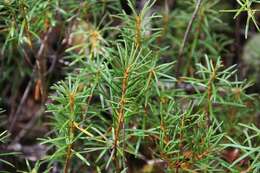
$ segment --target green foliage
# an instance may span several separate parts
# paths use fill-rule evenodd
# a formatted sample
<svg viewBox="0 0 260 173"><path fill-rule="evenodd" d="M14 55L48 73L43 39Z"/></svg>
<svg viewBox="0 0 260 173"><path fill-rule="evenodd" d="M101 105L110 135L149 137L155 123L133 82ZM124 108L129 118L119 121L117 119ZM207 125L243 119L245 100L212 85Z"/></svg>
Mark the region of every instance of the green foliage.
<svg viewBox="0 0 260 173"><path fill-rule="evenodd" d="M240 129L236 124L256 110L250 110L249 103L255 102L255 95L248 94L247 90L252 84L246 80L238 81L236 65L228 66L222 60L221 55L227 55L227 47L234 41L224 32L231 32L231 28L227 24L223 23L216 8L221 1L204 0L200 6L198 13L192 25L182 57L178 53L182 45L184 32L196 6L195 0L183 0L177 8L170 12L167 6L160 5L154 0L145 1L140 10L136 8L140 2L127 0L130 11L123 11L120 1L112 0L102 0L80 1L70 0L63 2L56 0L27 0L5 0L0 3L0 21L1 25L0 35L6 39L1 47L2 55L6 57L2 63L6 70L0 82L0 86L4 85L8 79L17 69L21 70L12 89L23 84L21 78L28 75L35 81L48 82L48 70L42 72L43 66L47 67L48 63L54 59L51 55L55 50L49 51L45 38L49 31L55 27L59 28L59 43L67 43L59 60L68 61L69 65L62 69L62 74L66 73L66 78L52 85L48 102L46 106L49 117L51 132L44 138L40 139L42 145L49 145L48 155L35 163L34 168L26 161L28 172L40 172L42 167L47 167L45 173L53 169L55 164L62 167L64 173L73 172L135 172L131 165L132 160L140 160L154 169L158 166L156 161L162 164L165 172L236 172L246 170L239 164L242 160L247 163L246 168L253 172L259 172L259 129L253 125L241 125L244 129ZM244 11L248 11L246 37L249 29L249 23L252 19L258 29L254 15L256 11L251 8L251 4L259 1L237 0L241 8L237 10L226 10L236 13L235 17ZM230 147L240 150L242 154L231 163L221 154ZM18 57L27 59L31 52L36 65L30 67L16 61ZM183 67L178 67L178 60L183 60ZM176 68L180 68L180 74L176 75ZM46 47L41 55L41 47ZM146 172L141 168L138 172ZM243 115L238 117L234 121L236 115ZM153 13L156 5L158 9ZM239 131L234 134L233 129ZM45 65L41 66L44 59Z"/></svg>
<svg viewBox="0 0 260 173"><path fill-rule="evenodd" d="M10 152L1 152L0 155L0 163L3 163L12 167L14 167L14 165L8 161L4 160L5 156L6 157L12 156L18 153ZM4 131L0 133L0 144L6 143L7 139L8 139L9 135L7 131Z"/></svg>
<svg viewBox="0 0 260 173"><path fill-rule="evenodd" d="M255 173L259 172L260 168L259 162L260 156L260 148L258 144L259 144L260 140L260 130L256 126L252 125L239 124L242 129L243 127L243 133L245 137L244 141L241 143L237 142L231 138L229 136L228 138L231 142L231 144L224 144L224 148L225 147L237 148L240 149L242 153L240 157L239 157L230 165L226 165L230 171L235 172L241 172L233 167L237 164L245 159L247 159L251 160L251 163L249 167L248 166L248 171Z"/></svg>
<svg viewBox="0 0 260 173"><path fill-rule="evenodd" d="M175 90L166 86L175 86L178 82L171 74L175 62L163 63L159 61L164 49L150 46L161 35L160 28L147 30L147 26L157 16L146 17L146 13L151 7L152 2L147 2L140 14L135 11L133 5L129 2L130 7L134 11L132 17L124 13L118 17L123 21L122 28L117 29L120 38L110 43L109 47L103 47L106 53L102 54L90 54L91 61L78 61L77 56L71 56L72 62L79 62L80 69L69 75L68 79L55 85L53 89L58 95L51 97L55 103L48 105L48 111L52 113L54 117L52 122L55 130L53 138L47 139L42 143L53 143L56 151L50 157L50 161L57 161L58 157L64 165L64 171L76 169L79 163L75 160L81 160L83 164L93 169L114 172L124 171L128 169L127 160L132 155L137 158L146 160L146 157L163 160L167 165L167 170L171 172L180 169L184 171L197 171L206 170L210 172L224 170L219 152L223 149L220 145L224 135L218 115L226 113L221 109L215 109L215 105L222 107L244 107L244 101L252 98L245 93L248 84L236 80L232 81L235 71L234 66L224 69L220 58L213 61L207 55L203 63L198 63L196 72L193 77L183 77L181 81L193 85L195 93L191 95L186 95L183 89ZM205 28L209 19L210 14L203 14L208 17L205 20ZM146 146L150 151L149 156L144 154ZM201 25L203 32L211 32L205 29ZM219 163L214 162L218 157ZM206 47L215 51L217 49ZM97 100L92 102L94 96ZM104 118L104 113L109 116ZM148 38L147 32L151 32Z"/></svg>
<svg viewBox="0 0 260 173"><path fill-rule="evenodd" d="M234 19L238 17L242 12L246 12L247 13L247 17L245 31L245 38L249 37L248 36L248 34L250 23L250 22L254 22L253 23L259 32L260 30L256 17L255 16L256 11L257 12L259 12L259 9L253 9L253 5L256 4L260 3L260 1L258 0L236 0L239 6L239 8L234 10L223 10L221 11L228 12L235 12Z"/></svg>

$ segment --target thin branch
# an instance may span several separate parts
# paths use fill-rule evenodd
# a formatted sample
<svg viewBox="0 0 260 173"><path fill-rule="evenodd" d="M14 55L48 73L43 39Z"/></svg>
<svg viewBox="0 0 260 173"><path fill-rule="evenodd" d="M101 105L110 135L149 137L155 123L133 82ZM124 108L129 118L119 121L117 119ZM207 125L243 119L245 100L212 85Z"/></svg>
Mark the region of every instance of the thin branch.
<svg viewBox="0 0 260 173"><path fill-rule="evenodd" d="M45 44L48 38L50 31L50 29L44 38L44 42L42 42L41 46L37 53L36 63L33 68L33 72L30 80L25 90L18 107L14 115L15 116L11 116L13 120L12 121L10 125L9 129L11 132L16 121L18 116L20 113L27 98L31 89L33 82L34 76L35 78L34 73L38 67L38 70L42 68L43 67L39 67L42 63L39 62L44 52L44 47L46 46ZM41 80L43 83L43 75L39 74L39 76L42 76ZM44 103L43 101L42 103Z"/></svg>
<svg viewBox="0 0 260 173"><path fill-rule="evenodd" d="M53 28L50 27L43 38L43 39L39 40L41 41L41 45L36 55L36 59L37 75L38 80L42 81L41 82L40 90L41 92L41 101L43 104L46 98L47 91L46 84L45 75L44 75L46 72L46 59L45 52L48 47L47 44L47 42L53 29Z"/></svg>
<svg viewBox="0 0 260 173"><path fill-rule="evenodd" d="M31 89L32 81L33 80L30 80L24 92L18 107L14 115L15 116L10 116L12 117L12 121L9 128L9 131L12 131L14 125L16 121L18 116L20 113L27 98L30 90Z"/></svg>
<svg viewBox="0 0 260 173"><path fill-rule="evenodd" d="M183 59L184 48L188 40L191 30L193 24L195 20L201 5L202 1L203 0L197 0L195 9L190 20L186 29L185 34L183 39L182 44L179 51L178 58L177 73L178 77L180 72L180 66L181 68L184 62Z"/></svg>
<svg viewBox="0 0 260 173"><path fill-rule="evenodd" d="M67 147L66 158L64 169L64 173L68 173L70 168L72 156L73 152L72 154L73 145L74 131L75 130L74 121L72 118L69 123L68 130L68 139L70 143L69 143ZM73 93L69 93L69 103L71 115L73 115L73 118L75 114L74 110L75 104L75 94L77 93L71 92Z"/></svg>
<svg viewBox="0 0 260 173"><path fill-rule="evenodd" d="M13 143L17 143L22 138L30 131L35 124L38 119L42 116L44 112L44 108L42 108L44 107L40 108L29 122L30 123L27 123L25 127L20 131L13 141Z"/></svg>
<svg viewBox="0 0 260 173"><path fill-rule="evenodd" d="M130 66L125 70L124 75L124 76L122 84L122 93L121 98L119 102L119 104L118 117L117 128L115 130L114 151L115 149L114 154L115 162L117 170L119 171L120 168L119 167L118 162L116 158L117 149L118 145L119 137L121 129L123 128L123 131L124 129L124 119L125 113L124 109L125 109L126 98L126 94L128 82L129 76ZM123 148L125 145L125 140L123 140ZM125 136L125 131L124 131L123 132L123 136Z"/></svg>

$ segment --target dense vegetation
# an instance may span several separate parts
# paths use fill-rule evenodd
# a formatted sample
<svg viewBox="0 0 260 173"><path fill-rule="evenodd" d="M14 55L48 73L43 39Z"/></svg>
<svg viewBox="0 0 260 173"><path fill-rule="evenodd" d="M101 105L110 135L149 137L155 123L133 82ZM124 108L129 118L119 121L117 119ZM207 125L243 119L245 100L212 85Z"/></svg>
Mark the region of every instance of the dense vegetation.
<svg viewBox="0 0 260 173"><path fill-rule="evenodd" d="M236 0L230 1L218 0L96 0L1 0L0 5L0 105L1 122L0 127L0 172L80 172L98 173L105 172L153 173L168 172L251 172L256 173L260 171L260 138L259 81L260 54L258 46L260 45L259 28L259 0Z"/></svg>

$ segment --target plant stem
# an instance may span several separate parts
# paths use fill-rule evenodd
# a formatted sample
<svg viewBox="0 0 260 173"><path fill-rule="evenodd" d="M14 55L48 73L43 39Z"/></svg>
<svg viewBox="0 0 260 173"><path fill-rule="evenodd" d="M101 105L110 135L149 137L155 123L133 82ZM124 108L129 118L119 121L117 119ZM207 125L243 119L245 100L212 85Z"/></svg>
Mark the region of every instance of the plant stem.
<svg viewBox="0 0 260 173"><path fill-rule="evenodd" d="M69 127L69 133L70 143L68 144L66 158L64 169L64 173L68 173L70 165L72 154L72 147L73 143L71 141L72 136L73 138L74 132L74 128L73 121L71 121Z"/></svg>
<svg viewBox="0 0 260 173"><path fill-rule="evenodd" d="M212 107L211 99L212 95L212 86L214 81L216 77L216 69L217 71L216 66L213 70L208 83L207 88L207 104L205 108L206 116L206 123L208 128L209 128L211 123L210 118L210 114Z"/></svg>
<svg viewBox="0 0 260 173"><path fill-rule="evenodd" d="M136 29L135 38L135 42L137 48L138 46L138 49L141 45L141 18L138 14L135 18L136 23L136 27L135 31Z"/></svg>
<svg viewBox="0 0 260 173"><path fill-rule="evenodd" d="M75 126L74 125L74 119L73 121L74 115L75 98L75 93L73 92L71 93L69 93L69 102L70 110L72 117L71 116L69 124L68 135L69 143L67 148L66 159L64 169L64 173L68 173L70 166L71 159L72 155L73 142L74 130Z"/></svg>
<svg viewBox="0 0 260 173"><path fill-rule="evenodd" d="M122 91L121 98L119 104L118 118L117 127L115 131L115 136L114 147L115 152L114 157L115 155L115 161L117 166L116 166L119 170L118 161L116 159L116 150L118 143L120 131L124 125L124 109L126 101L126 97L125 99L127 88L128 80L130 68L130 66L128 66L125 71L122 85Z"/></svg>
<svg viewBox="0 0 260 173"><path fill-rule="evenodd" d="M187 61L185 69L186 70L184 74L187 75L185 74L191 75L195 75L189 72L189 67L191 66L189 66L192 62L192 58L194 54L195 50L196 52L197 45L199 41L201 33L203 23L204 19L204 14L203 9L201 13L199 13L198 19L198 23L196 28L195 29L195 33L193 41L191 48L190 54Z"/></svg>
<svg viewBox="0 0 260 173"><path fill-rule="evenodd" d="M189 35L191 31L192 26L196 18L198 12L200 8L200 6L202 2L202 0L197 0L196 6L191 18L187 27L185 33L182 43L182 44L179 51L178 58L177 73L178 77L180 73L180 67L183 67L183 62L184 64L183 58L184 48L188 40L189 36Z"/></svg>

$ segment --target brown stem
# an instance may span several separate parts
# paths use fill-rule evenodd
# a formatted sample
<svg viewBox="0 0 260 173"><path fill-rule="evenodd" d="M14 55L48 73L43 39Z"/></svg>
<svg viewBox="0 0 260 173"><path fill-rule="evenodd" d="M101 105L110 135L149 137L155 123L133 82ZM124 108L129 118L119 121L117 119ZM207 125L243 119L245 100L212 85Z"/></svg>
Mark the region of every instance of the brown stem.
<svg viewBox="0 0 260 173"><path fill-rule="evenodd" d="M12 119L9 129L9 131L13 131L12 130L17 119L19 115L22 110L24 104L27 99L31 88L32 82L30 79L29 83L28 83L26 88L24 92L18 107L14 115L11 115Z"/></svg>
<svg viewBox="0 0 260 173"><path fill-rule="evenodd" d="M16 136L12 143L16 143L20 141L20 139L22 139L25 135L26 137L26 134L30 132L35 125L37 120L41 119L40 118L44 113L44 107L42 106L35 114L31 119L25 126Z"/></svg>
<svg viewBox="0 0 260 173"><path fill-rule="evenodd" d="M66 156L66 159L64 169L64 173L68 173L70 166L71 159L72 157L72 152L73 144L72 142L69 144L68 144ZM70 140L71 141L72 137L73 139L74 131L74 126L73 121L71 121L69 127L69 133L68 131Z"/></svg>
<svg viewBox="0 0 260 173"><path fill-rule="evenodd" d="M119 102L120 107L119 105L118 118L117 127L115 131L115 135L114 148L115 152L114 154L115 158L115 162L118 168L116 169L119 169L118 163L116 159L116 150L118 143L120 131L124 125L124 109L126 101L126 97L125 99L127 88L128 80L130 68L130 67L131 66L127 67L124 73L124 76L122 84L122 91L121 98Z"/></svg>
<svg viewBox="0 0 260 173"><path fill-rule="evenodd" d="M66 160L64 169L64 173L68 173L68 172L70 165L70 163L72 154L71 150L72 152L72 144L69 144L67 150Z"/></svg>
<svg viewBox="0 0 260 173"><path fill-rule="evenodd" d="M53 30L54 29L50 27L46 33L44 33L44 35L43 39L39 40L41 41L41 45L36 55L36 65L38 81L39 79L41 82L40 91L41 89L41 100L43 104L46 99L47 95L47 91L46 80L45 75L47 71L47 64L46 57L45 53L48 47L47 43L49 38L50 38L51 34Z"/></svg>
<svg viewBox="0 0 260 173"><path fill-rule="evenodd" d="M67 148L66 159L64 169L64 173L68 173L69 167L70 169L70 165L72 154L73 143L72 140L73 142L74 130L75 128L73 118L71 118L69 123L68 134L68 138L70 143L69 143ZM74 115L75 98L75 93L73 92L71 93L69 93L69 103L71 115Z"/></svg>

